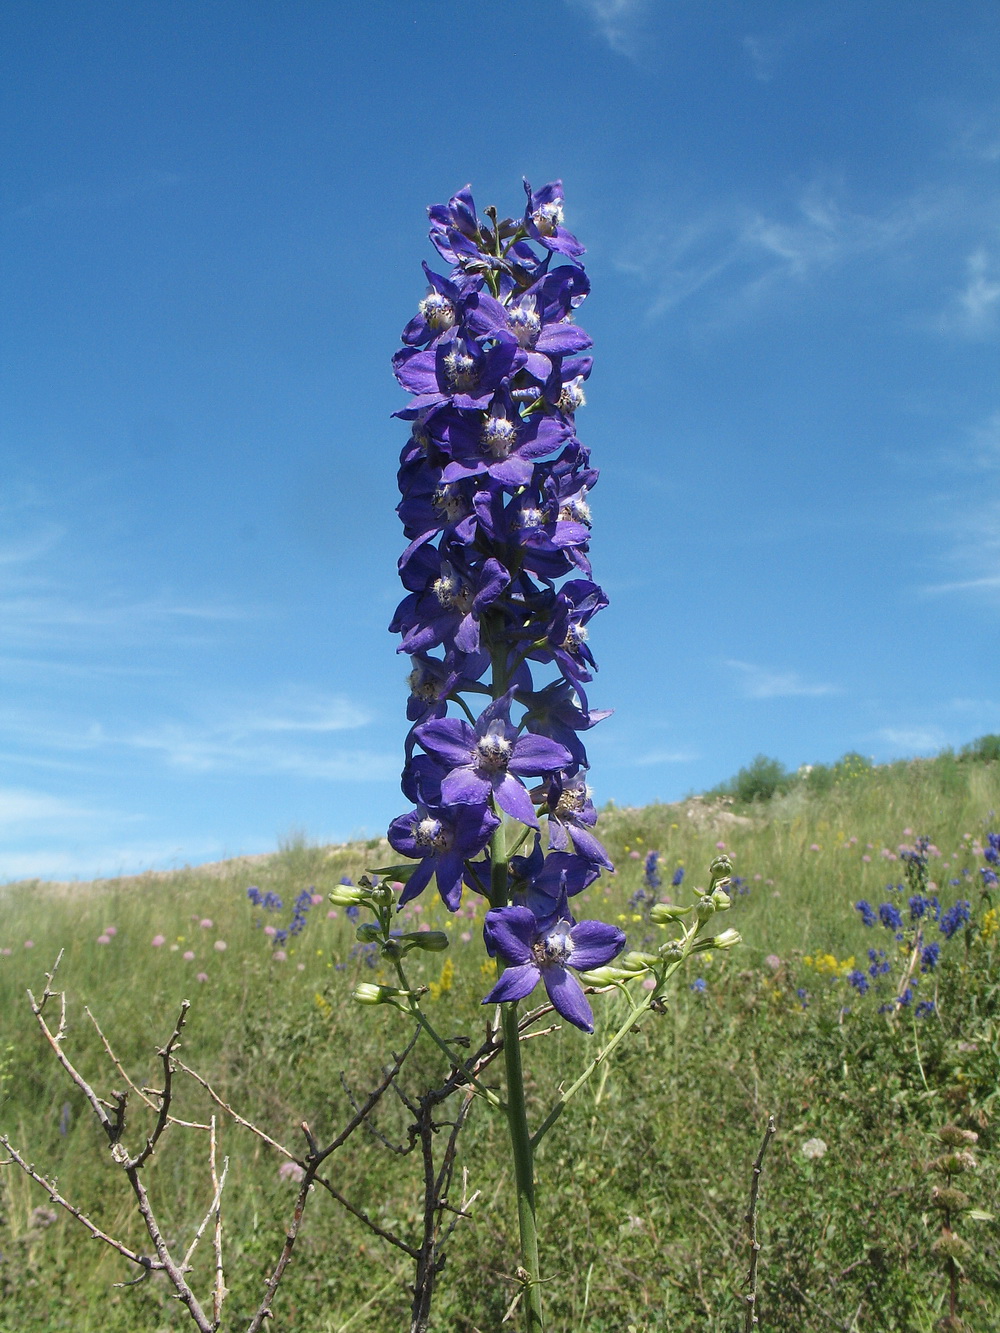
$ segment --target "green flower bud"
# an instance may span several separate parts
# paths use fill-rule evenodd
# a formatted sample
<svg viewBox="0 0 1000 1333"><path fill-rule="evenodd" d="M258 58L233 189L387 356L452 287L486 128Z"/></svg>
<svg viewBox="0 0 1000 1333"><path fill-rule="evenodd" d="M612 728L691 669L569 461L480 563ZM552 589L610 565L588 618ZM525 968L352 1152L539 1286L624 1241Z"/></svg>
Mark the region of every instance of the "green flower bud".
<svg viewBox="0 0 1000 1333"><path fill-rule="evenodd" d="M940 1187L934 1186L931 1191L931 1202L933 1206L944 1211L953 1212L961 1212L967 1210L971 1205L971 1200L967 1194L960 1190L948 1187Z"/></svg>
<svg viewBox="0 0 1000 1333"><path fill-rule="evenodd" d="M714 949L728 950L742 942L742 937L739 931L732 929L728 929L710 938L710 946Z"/></svg>
<svg viewBox="0 0 1000 1333"><path fill-rule="evenodd" d="M658 954L639 951L630 951L621 961L621 967L631 973L638 974L661 962Z"/></svg>
<svg viewBox="0 0 1000 1333"><path fill-rule="evenodd" d="M374 923L365 923L358 927L356 933L356 939L361 943L365 944L374 942L380 938L380 929L378 925Z"/></svg>
<svg viewBox="0 0 1000 1333"><path fill-rule="evenodd" d="M372 983L360 983L353 992L351 998L361 1005L377 1005L391 1002L405 993L395 987L380 985Z"/></svg>
<svg viewBox="0 0 1000 1333"><path fill-rule="evenodd" d="M684 950L684 941L677 939L671 939L662 944L658 951L661 959L670 960L682 957Z"/></svg>
<svg viewBox="0 0 1000 1333"><path fill-rule="evenodd" d="M650 911L650 920L657 924L663 924L680 919L689 914L693 910L692 906L681 907L677 905L661 902L654 905Z"/></svg>
<svg viewBox="0 0 1000 1333"><path fill-rule="evenodd" d="M711 896L705 894L698 902L695 907L695 910L698 921L702 924L708 921L715 912L716 908Z"/></svg>
<svg viewBox="0 0 1000 1333"><path fill-rule="evenodd" d="M931 1246L932 1252L940 1257L961 1261L973 1253L971 1245L952 1231L945 1231Z"/></svg>
<svg viewBox="0 0 1000 1333"><path fill-rule="evenodd" d="M937 1132L938 1138L948 1146L960 1148L974 1146L978 1141L979 1133L964 1129L952 1124L941 1127Z"/></svg>
<svg viewBox="0 0 1000 1333"><path fill-rule="evenodd" d="M731 906L731 897L721 887L717 887L712 893L711 898L716 911L723 911L728 910Z"/></svg>
<svg viewBox="0 0 1000 1333"><path fill-rule="evenodd" d="M615 983L634 979L639 973L623 968L608 965L578 974L580 982L586 986L604 987Z"/></svg>
<svg viewBox="0 0 1000 1333"><path fill-rule="evenodd" d="M728 854L722 853L715 858L711 863L709 868L713 883L713 889L718 882L728 879L731 876L733 868L731 860Z"/></svg>
<svg viewBox="0 0 1000 1333"><path fill-rule="evenodd" d="M423 932L415 932L402 935L398 940L408 949L420 949L432 952L441 952L448 948L450 942L447 933L440 931L427 931Z"/></svg>
<svg viewBox="0 0 1000 1333"><path fill-rule="evenodd" d="M350 906L357 905L365 901L368 896L367 892L359 886L345 885L337 885L328 895L328 900L336 906Z"/></svg>

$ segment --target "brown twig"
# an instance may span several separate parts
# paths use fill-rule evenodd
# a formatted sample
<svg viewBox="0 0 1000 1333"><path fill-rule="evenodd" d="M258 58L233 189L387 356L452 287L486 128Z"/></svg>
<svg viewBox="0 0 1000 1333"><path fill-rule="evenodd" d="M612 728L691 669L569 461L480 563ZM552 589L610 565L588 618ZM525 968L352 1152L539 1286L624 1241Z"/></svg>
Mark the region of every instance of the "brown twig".
<svg viewBox="0 0 1000 1333"><path fill-rule="evenodd" d="M94 1239L101 1240L131 1262L146 1270L161 1270L165 1267L161 1262L139 1254L105 1232L82 1212L60 1194L55 1184L38 1173L11 1144L6 1135L0 1135L0 1143L10 1155L9 1161L17 1165L33 1180L45 1190L51 1201L65 1210L86 1228Z"/></svg>
<svg viewBox="0 0 1000 1333"><path fill-rule="evenodd" d="M135 1084L116 1055L109 1041L89 1007L85 1005L84 1010L100 1038L108 1057L128 1086L151 1110L158 1111L159 1107L149 1094L147 1090ZM183 1128L209 1130L211 1126L198 1122L186 1121L170 1115L169 1122Z"/></svg>
<svg viewBox="0 0 1000 1333"><path fill-rule="evenodd" d="M748 1274L742 1285L747 1291L744 1297L745 1307L744 1327L745 1333L751 1333L759 1322L756 1310L757 1298L757 1270L760 1247L757 1230L757 1209L762 1166L767 1147L776 1130L774 1116L770 1114L761 1145L753 1166L748 1209L744 1219L747 1224L750 1256Z"/></svg>

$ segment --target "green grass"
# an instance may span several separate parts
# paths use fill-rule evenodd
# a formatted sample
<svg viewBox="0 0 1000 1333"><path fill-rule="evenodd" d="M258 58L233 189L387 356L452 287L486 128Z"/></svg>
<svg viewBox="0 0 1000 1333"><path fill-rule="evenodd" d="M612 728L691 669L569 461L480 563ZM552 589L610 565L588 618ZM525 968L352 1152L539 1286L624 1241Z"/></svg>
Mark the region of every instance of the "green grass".
<svg viewBox="0 0 1000 1333"><path fill-rule="evenodd" d="M723 922L741 929L746 942L729 955L693 960L666 1013L649 1021L607 1075L583 1092L545 1142L538 1161L546 1298L552 1333L740 1329L738 1287L747 1263L742 1221L752 1160L770 1111L779 1118L761 1193L760 1307L765 1330L929 1330L940 1316L946 1288L929 1248L937 1232L924 1165L935 1152L931 1130L949 1119L980 1131L980 1168L968 1190L979 1207L998 1214L996 1104L1000 1065L997 935L984 937L974 840L1000 825L1000 765L986 753L879 767L843 763L830 782L790 781L770 799L741 801L736 784L716 799L604 812L598 826L620 871L589 890L587 914L622 920L634 945L653 932L631 905L649 849L659 850L664 892L682 899L724 842L746 887ZM342 878L394 859L383 842L326 850L297 841L267 860L87 885L20 884L1 888L0 1068L7 1050L0 1127L66 1194L110 1229L142 1245L127 1193L85 1104L46 1051L24 998L63 949L59 978L70 998L69 1052L105 1096L120 1085L83 1010L89 1005L133 1078L158 1078L153 1050L169 1033L182 997L193 1001L181 1056L217 1084L233 1105L298 1152L303 1118L322 1137L350 1114L339 1076L364 1091L408 1034L401 1016L350 1004L351 988L378 975L352 953L353 929L342 913L329 919L325 899L277 963L244 894L249 883L279 893L287 904L306 886L323 895ZM187 1319L158 1276L131 1291L111 1287L133 1274L66 1217L47 1222L45 1194L9 1166L0 1175L0 1331L63 1329L109 1333L185 1329ZM907 840L926 832L951 864L930 863L943 903L969 898L975 927L946 943L939 973L923 980L922 998L937 993L936 1015L887 1021L874 994L859 998L819 957L867 964L866 949L892 937L865 929L852 905L861 896L878 903L903 866L882 856ZM406 1326L406 1266L327 1199L316 1198L276 1307L273 1329L382 1333ZM494 1333L509 1300L517 1245L502 1125L478 1105L463 1136L459 1160L482 1193L473 1220L458 1228L439 1292L434 1328ZM276 1256L294 1193L267 1147L227 1124L221 1147L233 1159L226 1191L228 1329L256 1302L262 1275ZM388 1227L414 1227L419 1203L414 1164L358 1134L335 1160L338 1185ZM172 1239L187 1236L210 1202L205 1135L170 1128L148 1171L150 1192ZM448 1035L482 1025L481 915L453 918L428 894L416 919L450 930L455 979L429 1010ZM533 1119L619 1017L619 998L596 998L597 1037L564 1030L525 1047ZM961 1226L974 1247L962 1293L969 1328L1000 1327L997 1223ZM442 1060L429 1042L416 1053L410 1088L441 1079ZM202 1120L210 1110L198 1087L183 1081L181 1115ZM402 1111L386 1105L378 1122L389 1136L403 1128ZM828 1143L826 1156L810 1162L800 1148L812 1136ZM441 955L422 963L424 981L441 979ZM676 866L685 866L684 887L669 889ZM108 945L95 942L107 925L118 930Z"/></svg>

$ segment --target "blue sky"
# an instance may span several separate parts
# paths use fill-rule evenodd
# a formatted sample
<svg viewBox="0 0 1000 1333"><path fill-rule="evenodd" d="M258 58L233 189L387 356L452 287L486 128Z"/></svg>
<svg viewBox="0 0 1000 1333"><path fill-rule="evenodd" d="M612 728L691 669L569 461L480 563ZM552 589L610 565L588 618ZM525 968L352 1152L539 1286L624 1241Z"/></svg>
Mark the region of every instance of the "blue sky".
<svg viewBox="0 0 1000 1333"><path fill-rule="evenodd" d="M471 181L479 203L519 210L522 180L565 180L568 223L586 245L593 291L580 320L595 339L596 366L577 425L603 475L595 496L594 574L613 600L591 635L602 668L590 701L617 712L590 735L594 799L632 805L708 787L763 751L796 766L856 749L880 760L929 752L1000 728L1000 375L1000 11L993 3L697 3L693 0L376 0L370 3L51 3L5 7L0 23L0 460L0 878L93 876L268 850L297 831L322 840L379 832L405 805L399 794L406 664L385 629L398 598L395 467L404 432L388 361L424 287L425 207Z"/></svg>

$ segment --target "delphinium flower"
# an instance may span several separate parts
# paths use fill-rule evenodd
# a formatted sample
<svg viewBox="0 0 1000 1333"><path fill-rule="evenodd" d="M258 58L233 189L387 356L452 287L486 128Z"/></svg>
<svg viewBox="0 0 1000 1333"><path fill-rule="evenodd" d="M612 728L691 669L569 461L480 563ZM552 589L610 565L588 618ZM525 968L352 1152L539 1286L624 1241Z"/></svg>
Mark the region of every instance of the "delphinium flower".
<svg viewBox="0 0 1000 1333"><path fill-rule="evenodd" d="M940 931L949 939L966 923L970 920L971 912L971 904L965 900L959 900L942 914L939 924Z"/></svg>
<svg viewBox="0 0 1000 1333"><path fill-rule="evenodd" d="M576 922L571 913L564 892L554 912L540 918L527 907L513 906L487 911L484 930L488 951L505 963L505 969L495 986L483 1000L484 1004L519 1000L527 997L541 980L554 1008L571 1023L587 1032L593 1032L593 1015L580 984L567 969L587 971L607 965L624 948L625 936L617 927L595 920Z"/></svg>
<svg viewBox="0 0 1000 1333"><path fill-rule="evenodd" d="M591 495L599 477L575 428L591 369L590 338L575 320L589 289L580 243L566 227L561 181L533 189L526 181L524 214L501 220L493 208L479 214L469 186L429 210L431 240L445 267L424 265L428 288L406 328L392 368L411 399L396 414L411 431L400 454L398 512L407 544L398 563L405 592L390 625L411 661L402 789L412 808L391 822L387 840L414 865L396 867L378 888L382 913L391 909L385 886L395 879L406 885L391 905L411 904L433 879L447 909L456 913L467 888L488 899L484 940L503 971L483 1002L500 1004L509 1089L522 1086L515 1006L541 981L555 1009L576 1028L593 1031L593 1016L575 972L606 967L625 945L623 932L602 922L577 921L568 903L613 864L596 834L583 735L608 714L591 708L586 692L598 668L589 639L593 619L608 603L590 567ZM524 1263L537 1274L533 1219L526 1232L532 1157L520 1093L508 1105ZM533 1327L541 1327L540 1290L534 1280L526 1286L525 1306ZM391 959L413 942L389 937L382 917L382 953Z"/></svg>
<svg viewBox="0 0 1000 1333"><path fill-rule="evenodd" d="M644 882L647 888L654 893L660 888L662 881L658 868L660 856L659 851L651 850L646 857L644 867Z"/></svg>
<svg viewBox="0 0 1000 1333"><path fill-rule="evenodd" d="M875 910L867 900L862 899L855 903L854 905L861 915L863 924L868 927L873 927L876 923L877 918Z"/></svg>
<svg viewBox="0 0 1000 1333"><path fill-rule="evenodd" d="M407 713L411 722L402 787L413 808L393 821L387 836L395 851L420 863L408 873L400 903L411 902L433 880L447 908L456 912L467 887L487 895L493 912L515 903L547 920L563 892L571 896L612 863L594 832L597 816L587 784L587 758L581 735L608 714L591 709L585 691L597 667L588 639L590 622L608 601L590 575L591 493L599 477L575 427L590 369L590 338L575 320L590 285L580 261L584 249L566 228L561 182L533 190L527 183L524 215L501 221L493 209L480 216L469 186L430 210L430 238L447 269L424 265L428 288L393 360L396 377L412 398L396 415L411 427L400 456L398 509L408 544L399 561L406 594L391 622L413 664Z"/></svg>

